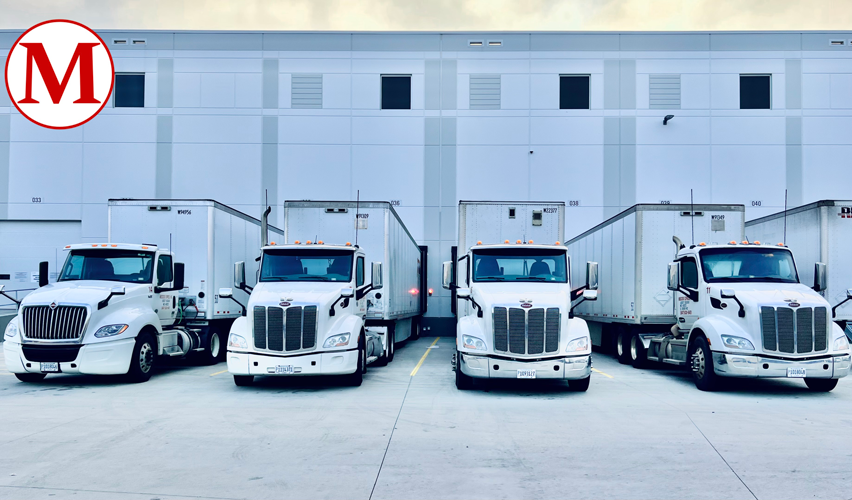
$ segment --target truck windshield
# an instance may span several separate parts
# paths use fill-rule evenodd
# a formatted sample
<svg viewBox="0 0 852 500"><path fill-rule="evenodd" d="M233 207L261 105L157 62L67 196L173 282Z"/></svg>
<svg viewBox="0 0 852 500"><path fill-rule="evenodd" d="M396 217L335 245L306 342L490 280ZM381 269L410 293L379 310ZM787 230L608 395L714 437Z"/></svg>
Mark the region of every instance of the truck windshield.
<svg viewBox="0 0 852 500"><path fill-rule="evenodd" d="M143 252L132 250L102 249L92 249L90 250L74 250L70 252L62 269L59 281L91 280L112 281L131 283L152 283L154 254L150 252Z"/></svg>
<svg viewBox="0 0 852 500"><path fill-rule="evenodd" d="M753 247L749 248L713 248L700 251L704 280L709 283L740 282L765 282L798 283L799 279L791 252L784 249Z"/></svg>
<svg viewBox="0 0 852 500"><path fill-rule="evenodd" d="M473 255L473 282L503 282L510 281L567 283L566 260L566 251L539 249L486 249L475 251Z"/></svg>
<svg viewBox="0 0 852 500"><path fill-rule="evenodd" d="M271 250L265 250L261 268L260 282L295 281L324 281L347 282L351 281L353 252L345 250L301 249L295 250L291 249Z"/></svg>

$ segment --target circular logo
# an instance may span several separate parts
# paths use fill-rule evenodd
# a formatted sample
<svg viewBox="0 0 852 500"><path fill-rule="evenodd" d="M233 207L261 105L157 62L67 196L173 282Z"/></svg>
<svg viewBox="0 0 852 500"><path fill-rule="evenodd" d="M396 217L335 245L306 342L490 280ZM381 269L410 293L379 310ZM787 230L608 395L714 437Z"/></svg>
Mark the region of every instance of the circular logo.
<svg viewBox="0 0 852 500"><path fill-rule="evenodd" d="M33 26L19 37L11 49L6 61L5 76L7 91L12 102L21 114L37 125L53 129L68 129L87 123L104 108L113 90L114 76L113 60L106 44L95 32L82 24L67 20L49 20Z"/></svg>
<svg viewBox="0 0 852 500"><path fill-rule="evenodd" d="M528 303L522 303L521 306L523 308L531 308L532 306L532 304Z"/></svg>

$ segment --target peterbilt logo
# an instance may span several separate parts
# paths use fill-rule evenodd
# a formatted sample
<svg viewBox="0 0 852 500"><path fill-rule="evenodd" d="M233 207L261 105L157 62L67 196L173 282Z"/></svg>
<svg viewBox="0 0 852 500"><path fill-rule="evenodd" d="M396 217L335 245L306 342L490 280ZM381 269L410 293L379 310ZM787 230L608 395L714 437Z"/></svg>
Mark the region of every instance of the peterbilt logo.
<svg viewBox="0 0 852 500"><path fill-rule="evenodd" d="M283 301L278 304L282 307L286 307L291 305L290 302Z"/></svg>
<svg viewBox="0 0 852 500"><path fill-rule="evenodd" d="M532 306L532 304L530 303L522 303L521 306L523 308L531 308Z"/></svg>
<svg viewBox="0 0 852 500"><path fill-rule="evenodd" d="M56 302L53 302L49 304L49 308L52 310L56 309L57 305Z"/></svg>
<svg viewBox="0 0 852 500"><path fill-rule="evenodd" d="M800 305L799 303L795 302L790 302L789 305L791 307L799 307Z"/></svg>

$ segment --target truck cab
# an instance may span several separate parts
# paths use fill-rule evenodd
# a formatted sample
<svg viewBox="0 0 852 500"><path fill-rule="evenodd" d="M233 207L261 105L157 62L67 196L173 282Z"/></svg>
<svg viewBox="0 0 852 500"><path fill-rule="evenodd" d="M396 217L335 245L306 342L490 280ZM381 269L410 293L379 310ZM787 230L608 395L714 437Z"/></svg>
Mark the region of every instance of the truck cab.
<svg viewBox="0 0 852 500"><path fill-rule="evenodd" d="M251 291L244 316L235 320L230 330L227 360L229 370L238 386L251 385L255 376L344 375L350 385L360 385L368 362L378 357L382 351L381 340L366 331L367 293L382 288L382 263L374 262L371 269L372 281L368 281L366 256L363 250L348 243L344 245L327 245L322 242L297 242L287 245L270 244L262 247L259 274L256 286L252 289L245 285L244 262L235 264L235 287ZM232 298L232 289L220 289L219 298Z"/></svg>
<svg viewBox="0 0 852 500"><path fill-rule="evenodd" d="M156 355L185 355L193 343L189 338L192 332L172 328L181 318L177 292L183 288L184 264L175 263L173 252L153 245L93 243L66 246L67 257L55 283L47 283L47 263L41 263L40 287L25 297L19 306L19 313L8 325L5 332L4 352L7 368L23 381L33 382L41 380L49 373L109 374L128 374L135 382L149 379Z"/></svg>
<svg viewBox="0 0 852 500"><path fill-rule="evenodd" d="M478 244L471 247L456 263L455 274L452 261L443 264L443 287L454 291L458 299L457 348L455 359L456 386L461 390L471 388L473 378L552 379L567 380L572 390L587 391L591 373L591 345L588 328L584 320L572 317L572 299L597 300L597 263L588 263L586 285L572 291L568 250L560 244L544 245L518 240L516 244Z"/></svg>
<svg viewBox="0 0 852 500"><path fill-rule="evenodd" d="M850 370L849 344L841 328L831 321L831 306L818 292L824 285L825 268L818 263L813 288L801 284L792 252L782 244L768 245L759 242L733 241L725 245L693 245L688 248L674 237L678 249L675 261L668 265L668 289L675 292L674 314L677 322L669 334L650 339L647 353L631 353L636 357L685 366L691 369L697 388L709 391L717 387L720 377L773 377L802 378L809 388L815 391L830 391ZM630 349L645 349L644 345L634 342Z"/></svg>

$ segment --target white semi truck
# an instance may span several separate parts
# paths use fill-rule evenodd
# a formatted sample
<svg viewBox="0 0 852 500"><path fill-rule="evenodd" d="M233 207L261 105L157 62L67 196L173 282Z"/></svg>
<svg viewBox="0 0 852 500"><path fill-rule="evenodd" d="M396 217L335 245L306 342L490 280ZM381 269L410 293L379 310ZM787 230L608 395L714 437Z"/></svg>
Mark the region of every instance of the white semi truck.
<svg viewBox="0 0 852 500"><path fill-rule="evenodd" d="M238 386L251 384L255 376L343 375L351 385L360 385L368 363L384 364L394 359L395 343L408 339L417 328L423 311L423 260L420 249L390 204L385 202L311 201L287 201L284 206L285 241L263 245L259 283L252 291L247 306L248 315L232 324L227 366ZM243 288L241 263L236 263L236 287Z"/></svg>
<svg viewBox="0 0 852 500"><path fill-rule="evenodd" d="M234 302L218 300L216 289L232 281L231 261L257 256L261 221L211 200L109 200L108 242L67 245L65 262L55 283L47 284L47 262L41 264L39 289L27 295L21 303L19 313L6 328L4 347L6 366L22 381L40 381L49 373L128 374L132 381L145 381L149 379L158 356L183 357L194 354L211 364L221 360L225 351L223 343L230 324L241 312ZM180 255L187 259L186 265L176 262Z"/></svg>
<svg viewBox="0 0 852 500"><path fill-rule="evenodd" d="M454 364L456 385L459 390L471 389L474 379L555 379L568 381L569 389L580 391L588 390L591 374L591 344L586 322L572 315L572 299L582 296L583 300L595 300L597 295L596 274L597 263L587 263L586 285L572 291L568 250L561 243L564 236L564 203L504 202L476 202L462 201L459 205L459 253L465 253L454 262L443 263L443 287L454 291L457 315L457 342Z"/></svg>
<svg viewBox="0 0 852 500"><path fill-rule="evenodd" d="M602 283L622 283L623 295L610 298L599 310L583 305L578 312L598 328L617 323L615 341L619 359L640 368L648 360L676 365L691 370L695 384L701 391L717 389L720 377L777 377L802 378L813 391L830 391L850 369L849 345L842 331L829 320L830 306L817 292L800 283L792 253L786 246L743 240L744 208L738 205L637 205L568 242L571 252L591 258L602 255L607 265L601 271Z"/></svg>
<svg viewBox="0 0 852 500"><path fill-rule="evenodd" d="M795 255L801 282L813 284L815 270L824 267L826 274L826 287L818 291L832 306L832 317L846 332L848 338L852 339L852 328L849 328L852 316L852 261L846 251L852 243L852 200L822 200L750 221L746 222L746 237L752 240L775 243L780 242L785 243Z"/></svg>

